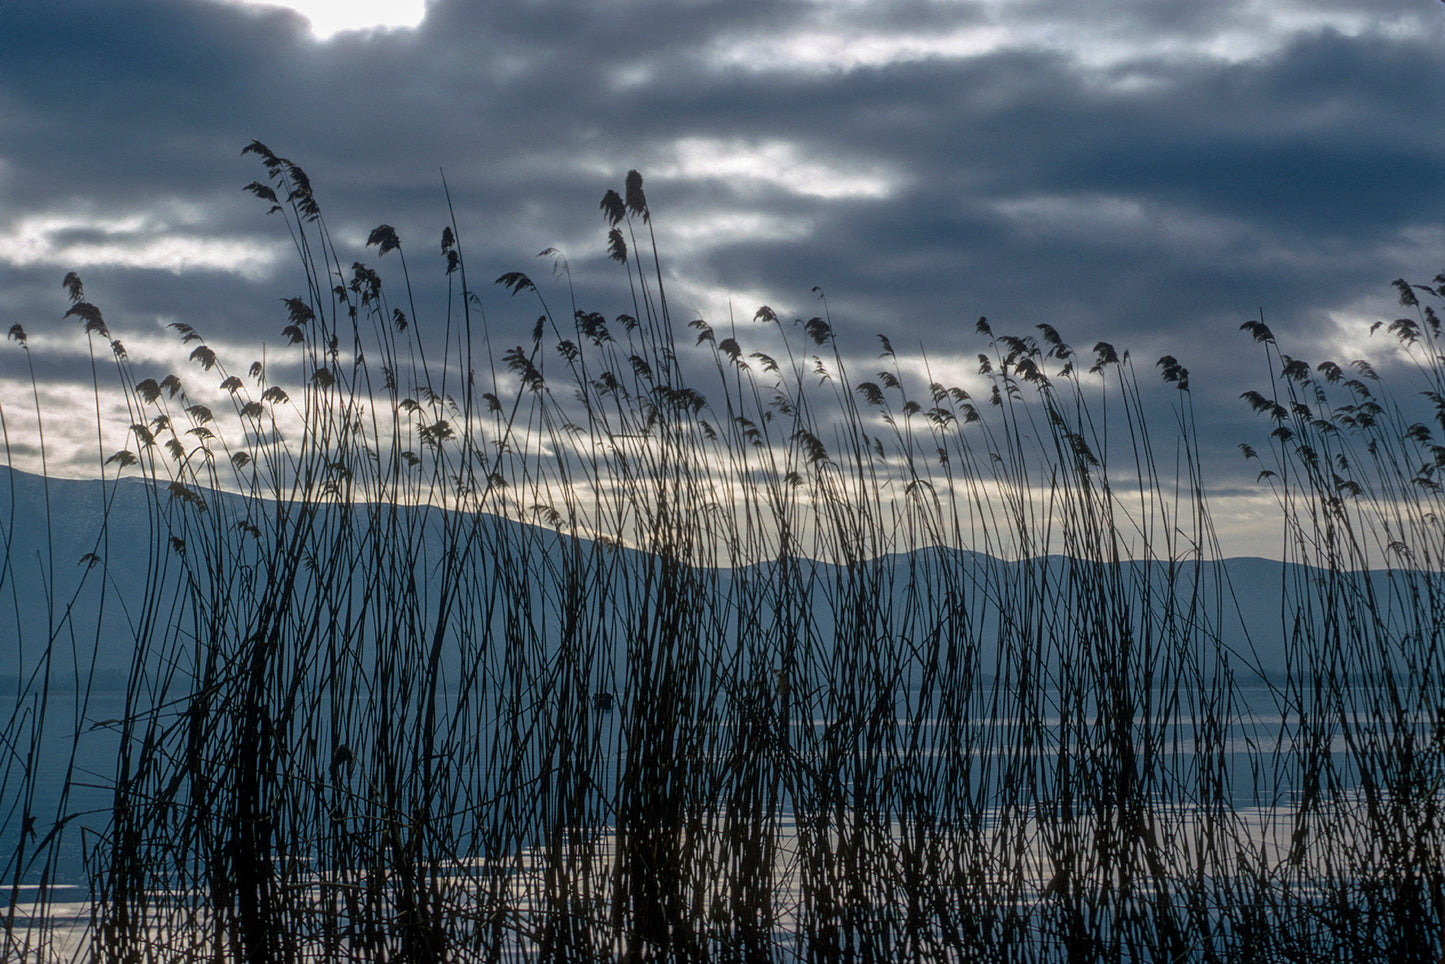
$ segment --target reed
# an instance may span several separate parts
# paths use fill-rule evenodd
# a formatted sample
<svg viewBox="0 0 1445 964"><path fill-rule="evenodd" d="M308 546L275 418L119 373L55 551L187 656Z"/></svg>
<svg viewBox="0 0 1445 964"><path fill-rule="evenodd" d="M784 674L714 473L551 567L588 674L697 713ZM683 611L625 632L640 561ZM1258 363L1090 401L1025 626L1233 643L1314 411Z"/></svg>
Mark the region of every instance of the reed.
<svg viewBox="0 0 1445 964"><path fill-rule="evenodd" d="M479 306L454 219L440 234L445 308L419 312L401 239L384 224L368 240L400 284L337 250L308 178L296 164L253 142L265 178L247 186L294 239L304 290L284 301L284 351L233 369L193 326L174 325L191 367L169 375L136 370L73 274L65 287L93 357L98 445L106 398L122 397L132 427L123 451L97 451L101 529L77 580L54 532L53 481L8 471L0 575L25 669L4 732L0 830L17 851L7 865L6 954L110 960L861 960L1008 958L1031 961L1435 958L1445 918L1442 842L1441 469L1445 411L1433 287L1396 284L1413 317L1389 325L1428 387L1422 420L1363 365L1310 367L1283 354L1261 321L1247 324L1275 378L1245 400L1270 423L1267 443L1245 448L1281 505L1278 626L1245 626L1211 522L1188 370L1168 355L1156 364L1169 395L1108 343L1077 353L1050 324L1008 335L978 320L978 372L953 386L879 336L878 371L854 372L819 292L820 316L790 322L764 306L749 323L680 322L670 308L640 175L602 198L608 250L629 284L624 312L605 317L513 270L496 280L535 322L523 343L484 355L501 335ZM129 651L122 709L100 729L117 751L104 814L82 813L69 792L95 721L87 695L100 651ZM89 920L67 922L49 882L82 841ZM1287 641L1284 679L1266 681L1252 643L1277 631ZM37 760L43 744L69 750L58 795ZM62 675L75 705L59 713L52 695ZM1245 692L1268 694L1267 726Z"/></svg>

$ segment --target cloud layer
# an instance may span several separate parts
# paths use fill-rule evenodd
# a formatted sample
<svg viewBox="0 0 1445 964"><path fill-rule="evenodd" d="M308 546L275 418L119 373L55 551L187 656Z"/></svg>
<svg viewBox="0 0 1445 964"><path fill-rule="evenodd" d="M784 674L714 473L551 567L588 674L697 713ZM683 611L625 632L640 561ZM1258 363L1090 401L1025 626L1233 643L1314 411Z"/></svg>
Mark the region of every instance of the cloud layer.
<svg viewBox="0 0 1445 964"><path fill-rule="evenodd" d="M643 172L677 303L712 320L750 316L762 298L785 314L814 314L812 286L826 290L836 329L867 366L875 331L944 359L980 350L971 322L984 314L1009 331L1050 323L1079 345L1107 339L1150 360L1167 351L1189 366L1221 454L1258 427L1234 400L1266 374L1237 326L1261 311L1291 352L1313 360L1371 343L1351 327L1390 315L1392 278L1428 279L1441 268L1445 218L1445 63L1439 56L1445 8L1422 0L1305 3L1234 0L1204 6L1120 0L1084 5L1048 0L897 2L432 0L418 29L342 33L320 43L289 10L191 0L11 0L0 14L0 316L36 334L64 329L61 275L78 269L116 328L145 332L178 318L230 343L279 342L279 300L298 284L283 227L239 188L263 172L240 148L256 137L308 170L335 236L364 260L366 231L387 221L413 250L432 252L446 218L443 171L478 277L519 268L546 277L531 255L551 245L564 249L586 306L611 312L618 283L596 201L632 167ZM501 324L530 327L498 290L482 292ZM21 367L12 350L0 355L0 379L15 379Z"/></svg>

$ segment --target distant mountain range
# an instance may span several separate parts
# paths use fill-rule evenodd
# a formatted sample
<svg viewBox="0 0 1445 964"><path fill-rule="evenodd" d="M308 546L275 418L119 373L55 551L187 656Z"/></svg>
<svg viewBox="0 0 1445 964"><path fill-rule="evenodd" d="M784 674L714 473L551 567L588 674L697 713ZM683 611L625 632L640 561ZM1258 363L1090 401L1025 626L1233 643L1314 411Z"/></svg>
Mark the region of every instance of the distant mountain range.
<svg viewBox="0 0 1445 964"><path fill-rule="evenodd" d="M53 636L70 671L94 661L100 684L120 683L134 661L133 640L143 615L135 605L149 594L170 599L182 578L179 512L190 511L167 492L150 490L140 478L108 482L44 478L11 470L0 470L0 540L6 565L0 572L0 667L0 677L33 669L45 645ZM1274 678L1286 672L1286 631L1304 632L1294 601L1286 613L1286 595L1321 575L1297 566L1248 556L1211 563L1179 562L1171 578L1167 562L1125 562L1116 580L1132 594L1131 607L1139 609L1147 586L1152 605L1159 605L1171 583L1177 608L1189 608L1180 594L1198 592L1212 635L1228 652L1241 680L1256 670ZM985 637L997 631L997 614L975 612L1020 586L1032 587L1019 600L1065 598L1063 587L1085 565L1060 557L1007 562L967 551L935 549L923 554L893 556L867 564L886 575L877 581L900 599L910 591L941 599L950 586L925 584L947 568L955 595L959 585L970 585L974 619ZM556 604L557 585L546 585L562 567L556 564L565 538L549 530L491 517L484 545L526 546L519 557L537 568L530 576L539 606ZM834 622L826 587L836 583L836 564L804 562L812 569L818 632L826 636ZM438 510L402 509L412 520L431 519L413 539L439 538ZM634 562L609 565L610 579L624 581L640 553L615 548L606 550ZM241 497L209 493L242 516ZM376 507L355 506L355 525L365 526ZM1388 601L1384 572L1365 579ZM715 583L722 588L739 573L715 571ZM438 553L422 545L418 556L436 561ZM771 578L762 565L751 573L764 580ZM599 547L584 543L580 552L596 552Z"/></svg>

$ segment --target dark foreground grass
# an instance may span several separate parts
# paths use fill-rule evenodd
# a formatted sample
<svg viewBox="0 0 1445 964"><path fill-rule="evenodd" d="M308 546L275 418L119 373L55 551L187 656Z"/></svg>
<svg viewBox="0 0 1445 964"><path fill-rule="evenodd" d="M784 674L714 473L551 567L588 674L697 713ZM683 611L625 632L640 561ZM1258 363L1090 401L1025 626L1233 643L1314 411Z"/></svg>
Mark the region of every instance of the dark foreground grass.
<svg viewBox="0 0 1445 964"><path fill-rule="evenodd" d="M400 240L384 225L369 240L401 269L400 295L336 251L301 169L253 143L267 178L247 188L287 222L308 281L286 304L286 352L235 370L189 325L174 325L194 364L184 375L137 372L73 274L65 282L95 366L97 438L111 398L122 397L132 426L124 451L97 451L99 531L82 564L60 557L48 481L11 473L0 588L10 600L23 674L4 730L3 831L19 848L7 863L6 956L154 960L1436 960L1445 916L1442 840L1442 541L1439 473L1445 401L1433 288L1397 284L1412 317L1390 325L1427 382L1422 420L1395 403L1366 364L1311 366L1282 354L1262 322L1247 325L1278 378L1247 400L1270 424L1256 457L1281 509L1280 612L1285 676L1265 690L1210 525L1187 369L1168 357L1155 366L1175 392L1163 407L1112 345L1077 354L1046 324L1025 335L996 334L980 320L979 376L949 386L881 340L882 371L850 373L826 315L789 324L764 307L744 330L670 315L640 176L602 199L610 252L631 286L625 314L553 309L523 273L497 282L538 306L532 338L494 354L453 222L440 247L449 298L439 317L417 317ZM99 777L62 765L59 791L37 755L82 752L98 660L123 647L124 709L105 722L117 767ZM80 840L90 894L80 924L64 920L56 882ZM106 785L106 813L82 814L75 787ZM23 485L40 511L16 510Z"/></svg>

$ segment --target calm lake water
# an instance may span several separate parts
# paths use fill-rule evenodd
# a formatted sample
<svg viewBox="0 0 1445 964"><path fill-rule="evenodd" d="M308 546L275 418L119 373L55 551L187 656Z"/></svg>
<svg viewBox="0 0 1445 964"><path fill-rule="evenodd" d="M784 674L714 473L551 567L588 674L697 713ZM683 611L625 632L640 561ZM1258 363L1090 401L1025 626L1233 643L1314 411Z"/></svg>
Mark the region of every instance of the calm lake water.
<svg viewBox="0 0 1445 964"><path fill-rule="evenodd" d="M104 830L111 807L119 741L117 723L125 713L124 690L95 688L82 714L76 692L52 692L45 734L35 758L36 779L30 809L36 816L37 836L43 836L61 812L69 818L58 863L51 871L52 882L77 886L85 883L84 849L93 834ZM1297 790L1298 767L1291 755L1298 749L1291 735L1299 720L1281 713L1276 692L1261 684L1237 690L1240 712L1229 722L1227 738L1211 751L1224 759L1233 806L1243 811L1287 806ZM1196 749L1195 720L1179 716L1156 726L1160 771L1188 781ZM979 716L969 724L988 736L970 756L981 764L971 768L972 792L980 792L979 779L1004 779L1000 768L981 765L990 757L1019 758L1019 747L1008 742L1017 720ZM898 745L916 744L915 760L949 754L948 725L926 717L911 724L900 715ZM1040 764L1035 772L1041 794L1048 795L1049 759L1059 754L1058 717L1042 717L1046 737L1030 753ZM834 720L817 717L793 720L792 740L795 747L814 745ZM1355 781L1344 738L1336 733L1329 750L1345 791ZM594 777L597 787L616 787L622 756L606 752ZM604 731L604 746L617 746L619 711L599 715ZM19 846L18 820L12 820L0 845L0 853ZM22 792L13 768L3 805L15 808ZM1391 720L1354 720L1358 728L1395 726ZM25 883L38 883L42 867L32 867L22 878ZM79 739L73 739L67 722L81 719ZM490 698L478 710L483 718L494 709ZM62 811L60 798L70 773L69 794ZM19 747L16 755L23 760L29 748ZM1081 747L1072 743L1069 748L1076 756ZM800 757L805 764L822 763Z"/></svg>
<svg viewBox="0 0 1445 964"><path fill-rule="evenodd" d="M39 778L32 806L42 835L55 817L68 768L73 776L64 814L73 815L50 879L54 886L45 907L33 907L40 870L33 867L20 887L6 890L2 898L24 934L28 927L50 945L49 961L85 956L91 931L84 849L106 825L119 742L113 723L125 713L125 694L112 688L92 692L71 766L72 735L55 724L76 714L75 694L52 694L51 723L35 768ZM1224 763L1231 798L1226 823L1231 839L1210 872L1224 879L1248 880L1262 864L1301 881L1313 873L1336 874L1337 870L1292 865L1291 846L1299 829L1296 808L1299 772L1293 735L1300 721L1280 711L1276 692L1264 685L1237 690L1238 715L1228 722L1226 739L1209 750ZM969 724L989 738L968 755L970 779L1005 779L1005 769L986 765L990 758L1036 761L1033 796L1040 810L986 810L962 849L1003 856L995 864L1011 877L997 884L1028 927L1048 931L1056 850L1062 840L1057 815L1042 812L1052 791L1047 778L1062 749L1075 756L1089 748L1058 739L1059 717L1042 717L1043 739L1026 755L1007 742L1020 721L979 715ZM450 862L434 882L454 912L486 919L491 907L504 906L515 927L506 939L505 960L533 959L529 920L548 915L548 851L525 846L508 856ZM838 849L844 844L836 823L819 832L812 816L785 808L767 819L771 840L762 874L770 897L766 926L776 947L800 958L807 957L797 935L809 928L817 897L816 847ZM1177 883L1190 877L1195 843L1223 825L1190 806L1187 789L1160 801L1156 814L1166 864L1159 869ZM575 886L604 905L615 897L618 839L606 822L578 834L562 847ZM1312 825L1359 839L1370 834L1353 785L1347 744L1336 736L1327 749L1339 779L1332 801ZM1188 788L1195 763L1196 720L1178 717L1153 727L1163 751L1155 765L1158 778ZM895 721L897 746L910 746L914 767L958 754L947 742L948 724L926 717L910 723L905 712ZM790 737L804 766L822 762L805 755L838 720L817 717L793 719ZM920 829L887 817L867 825L881 849L905 852ZM293 884L309 889L317 907L335 906L337 890L358 885L319 874L298 877ZM1103 828L1086 812L1068 820L1066 835L1089 847ZM617 752L597 757L596 785L615 789L623 761ZM598 714L606 745L616 746L621 710ZM723 849L728 817L709 813L701 823L719 836L707 846ZM735 900L734 885L723 877L702 883L716 899ZM947 811L950 795L988 791L976 781L971 787L940 787L940 813ZM1363 733L1402 722L1356 718L1350 722ZM959 852L955 828L937 837L945 854ZM888 900L898 883L879 880L876 895ZM201 951L209 937L190 935L188 951ZM854 813L830 812L828 818L848 825ZM0 846L7 853L20 842L13 832ZM481 702L478 714L494 713L494 700ZM1309 884L1296 884L1294 894L1310 894ZM189 910L187 928L202 922ZM1138 893L1146 900L1151 889L1146 882ZM978 691L979 703L987 704L987 690ZM716 726L736 723L720 717ZM156 895L156 907L170 898Z"/></svg>

